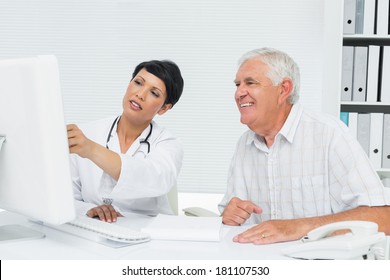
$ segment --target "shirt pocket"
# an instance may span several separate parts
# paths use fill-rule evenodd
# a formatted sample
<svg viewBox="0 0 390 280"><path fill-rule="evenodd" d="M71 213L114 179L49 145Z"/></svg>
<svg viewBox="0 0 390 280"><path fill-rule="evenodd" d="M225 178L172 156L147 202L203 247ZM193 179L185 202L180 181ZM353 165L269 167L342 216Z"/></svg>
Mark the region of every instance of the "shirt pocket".
<svg viewBox="0 0 390 280"><path fill-rule="evenodd" d="M294 218L298 218L311 217L324 215L330 213L330 206L329 193L325 184L325 179L323 175L319 175L315 176L309 176L296 178L292 178L292 206L294 214Z"/></svg>

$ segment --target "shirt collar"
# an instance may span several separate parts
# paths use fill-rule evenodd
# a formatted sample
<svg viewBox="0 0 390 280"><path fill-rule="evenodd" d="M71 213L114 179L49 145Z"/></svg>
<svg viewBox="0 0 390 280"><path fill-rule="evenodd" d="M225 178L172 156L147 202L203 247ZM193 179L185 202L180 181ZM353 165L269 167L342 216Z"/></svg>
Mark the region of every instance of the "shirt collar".
<svg viewBox="0 0 390 280"><path fill-rule="evenodd" d="M281 134L288 142L292 143L293 141L294 136L298 127L299 123L303 110L301 103L297 103L293 105L291 110L283 126L277 135ZM257 141L264 142L264 139L261 137L259 137L252 131L247 132L249 133L247 139L246 144L250 144L256 140Z"/></svg>
<svg viewBox="0 0 390 280"><path fill-rule="evenodd" d="M279 134L283 135L288 142L292 143L293 139L298 127L300 119L302 115L303 109L300 103L298 103L293 105L291 110L282 128L279 132L278 134Z"/></svg>

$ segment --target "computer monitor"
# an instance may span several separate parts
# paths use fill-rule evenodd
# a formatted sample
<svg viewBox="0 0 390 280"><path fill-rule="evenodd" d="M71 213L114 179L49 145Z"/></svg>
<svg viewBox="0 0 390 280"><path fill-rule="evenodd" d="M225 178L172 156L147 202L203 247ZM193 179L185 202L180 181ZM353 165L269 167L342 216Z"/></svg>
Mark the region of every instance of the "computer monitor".
<svg viewBox="0 0 390 280"><path fill-rule="evenodd" d="M25 58L0 60L0 209L11 211L26 216L31 219L54 225L65 223L75 218L75 212L69 162L69 153L60 86L58 64L55 56L48 55ZM0 241L15 238L31 238L30 233L36 237L38 237L28 226L22 229L18 226L0 226Z"/></svg>

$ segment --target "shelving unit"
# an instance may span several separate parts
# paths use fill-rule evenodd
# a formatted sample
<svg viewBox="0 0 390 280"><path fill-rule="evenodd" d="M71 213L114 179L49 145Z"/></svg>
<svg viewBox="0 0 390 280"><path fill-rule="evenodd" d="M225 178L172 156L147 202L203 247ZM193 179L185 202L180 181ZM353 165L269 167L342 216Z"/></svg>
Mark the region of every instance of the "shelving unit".
<svg viewBox="0 0 390 280"><path fill-rule="evenodd" d="M381 113L390 114L390 104L385 102L364 102L344 101L340 101L339 105L339 111L342 112L372 113ZM363 34L343 34L343 46L350 46L357 47L374 45L379 46L390 46L390 35ZM377 170L378 174L383 178L390 178L390 168L381 168ZM340 97L341 95L341 86L340 88Z"/></svg>

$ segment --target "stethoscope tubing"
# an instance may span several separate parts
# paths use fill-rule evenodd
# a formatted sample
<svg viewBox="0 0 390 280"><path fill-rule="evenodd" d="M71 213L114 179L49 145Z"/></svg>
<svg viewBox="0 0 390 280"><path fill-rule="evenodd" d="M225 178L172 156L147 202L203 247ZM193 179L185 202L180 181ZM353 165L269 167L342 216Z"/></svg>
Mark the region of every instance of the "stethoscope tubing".
<svg viewBox="0 0 390 280"><path fill-rule="evenodd" d="M151 135L153 128L153 126L151 122L150 124L150 129L148 134L144 140L140 140L140 144L147 144L148 148L148 153L150 153L150 144L148 140ZM108 143L110 140L112 132L116 123L119 121L120 117L119 115L118 118L117 116L112 124L107 137L106 142L106 148L109 149L108 144Z"/></svg>

